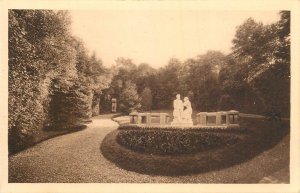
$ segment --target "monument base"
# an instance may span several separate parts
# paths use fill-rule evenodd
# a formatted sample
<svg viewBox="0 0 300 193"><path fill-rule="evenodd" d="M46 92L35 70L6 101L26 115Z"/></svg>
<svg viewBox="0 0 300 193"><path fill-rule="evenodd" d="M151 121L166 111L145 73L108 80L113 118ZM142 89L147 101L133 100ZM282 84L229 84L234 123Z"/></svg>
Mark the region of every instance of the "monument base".
<svg viewBox="0 0 300 193"><path fill-rule="evenodd" d="M192 121L190 122L173 122L172 121L171 126L182 127L189 127L193 126L193 122Z"/></svg>

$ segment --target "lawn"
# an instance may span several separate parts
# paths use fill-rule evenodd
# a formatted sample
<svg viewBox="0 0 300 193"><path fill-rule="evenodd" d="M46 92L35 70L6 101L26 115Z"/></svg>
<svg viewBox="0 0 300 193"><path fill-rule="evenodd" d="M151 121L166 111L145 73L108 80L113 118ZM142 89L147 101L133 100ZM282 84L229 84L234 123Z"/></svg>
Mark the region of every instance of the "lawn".
<svg viewBox="0 0 300 193"><path fill-rule="evenodd" d="M58 130L48 130L43 128L39 128L36 132L32 139L31 143L26 146L24 146L21 148L15 149L14 147L10 147L9 152L10 155L12 155L24 150L33 146L39 143L52 138L63 135L75 132L80 131L86 128L87 126L83 124L76 127L71 128L67 129Z"/></svg>

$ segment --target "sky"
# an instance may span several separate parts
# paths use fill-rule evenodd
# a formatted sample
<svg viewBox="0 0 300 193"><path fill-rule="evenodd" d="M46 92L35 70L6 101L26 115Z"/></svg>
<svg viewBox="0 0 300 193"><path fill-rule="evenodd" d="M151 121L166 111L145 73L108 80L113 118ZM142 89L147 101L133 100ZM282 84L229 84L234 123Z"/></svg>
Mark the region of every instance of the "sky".
<svg viewBox="0 0 300 193"><path fill-rule="evenodd" d="M103 10L91 11L76 10L70 11L72 19L72 34L82 39L90 53L95 52L98 58L102 60L104 65L108 67L115 64L115 60L119 57L130 58L135 64L146 63L155 68L161 67L167 64L169 59L173 57L183 61L189 58L193 58L200 54L204 54L209 50L217 50L222 52L227 55L230 51L237 26L241 25L247 18L252 17L255 21L267 24L273 23L279 20L278 11L206 11L192 10L188 11L180 10Z"/></svg>

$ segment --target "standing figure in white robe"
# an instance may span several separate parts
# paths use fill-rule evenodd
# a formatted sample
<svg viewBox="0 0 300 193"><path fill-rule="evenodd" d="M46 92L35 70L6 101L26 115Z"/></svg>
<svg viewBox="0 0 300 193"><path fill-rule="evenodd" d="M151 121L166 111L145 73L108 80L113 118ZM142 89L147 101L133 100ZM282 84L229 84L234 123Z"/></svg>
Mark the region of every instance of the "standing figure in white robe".
<svg viewBox="0 0 300 193"><path fill-rule="evenodd" d="M178 94L177 93L176 98L173 102L173 108L174 106L173 114L174 118L172 122L172 124L174 124L181 123L182 121L183 104L182 100L180 98L180 94Z"/></svg>
<svg viewBox="0 0 300 193"><path fill-rule="evenodd" d="M192 117L192 111L191 102L190 102L188 97L185 97L184 100L183 105L184 109L182 114L182 118L183 122L189 124L193 124Z"/></svg>

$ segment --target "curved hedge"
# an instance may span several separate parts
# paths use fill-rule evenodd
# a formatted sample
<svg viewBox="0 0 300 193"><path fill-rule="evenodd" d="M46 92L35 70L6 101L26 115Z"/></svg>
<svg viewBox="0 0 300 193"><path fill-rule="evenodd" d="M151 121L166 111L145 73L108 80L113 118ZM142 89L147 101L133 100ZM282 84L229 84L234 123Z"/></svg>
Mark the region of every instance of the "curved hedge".
<svg viewBox="0 0 300 193"><path fill-rule="evenodd" d="M118 143L117 140L118 134L123 131L118 130L114 130L105 137L101 144L100 148L103 156L120 167L127 170L150 175L161 175L174 176L192 174L200 173L223 168L240 162L245 159L248 155L246 155L239 150L246 144L241 141L233 145L227 146L222 146L218 148L214 148L208 151L200 152L191 154L171 155L157 155L149 153L143 153L136 151L134 151Z"/></svg>
<svg viewBox="0 0 300 193"><path fill-rule="evenodd" d="M226 128L226 127L222 125L210 126L205 126L195 125L186 127L167 125L145 125L127 124L123 124L118 127L118 130L162 130L167 131L182 130L186 131L190 130L195 131L213 131L224 132L229 133L227 132L243 133L247 130L246 129L242 127L236 127Z"/></svg>
<svg viewBox="0 0 300 193"><path fill-rule="evenodd" d="M138 152L154 154L163 155L189 154L209 150L217 147L224 146L228 146L236 143L240 140L241 136L231 133L220 132L214 131L188 130L175 129L171 130L161 129L137 129L135 130L119 130L117 137L117 142L125 147Z"/></svg>
<svg viewBox="0 0 300 193"><path fill-rule="evenodd" d="M207 151L202 151L194 153L188 154L159 155L151 153L145 153L133 150L119 143L117 139L119 135L126 135L132 130L138 130L136 129L128 129L134 127L119 127L122 129L111 131L103 140L100 148L103 156L107 159L123 169L149 175L160 175L173 176L194 174L217 170L235 165L248 160L270 148L277 144L283 137L289 133L289 121L283 122L272 122L268 120L262 119L243 118L241 122L242 128L247 128L246 132L240 131L220 130L217 135L231 135L239 138L237 142L231 145L222 145ZM153 129L140 129L139 132L156 131ZM205 132L205 130L196 129L192 131ZM179 132L183 130L178 129L174 132ZM165 129L166 132L172 129ZM184 131L189 132L189 130L185 130Z"/></svg>

